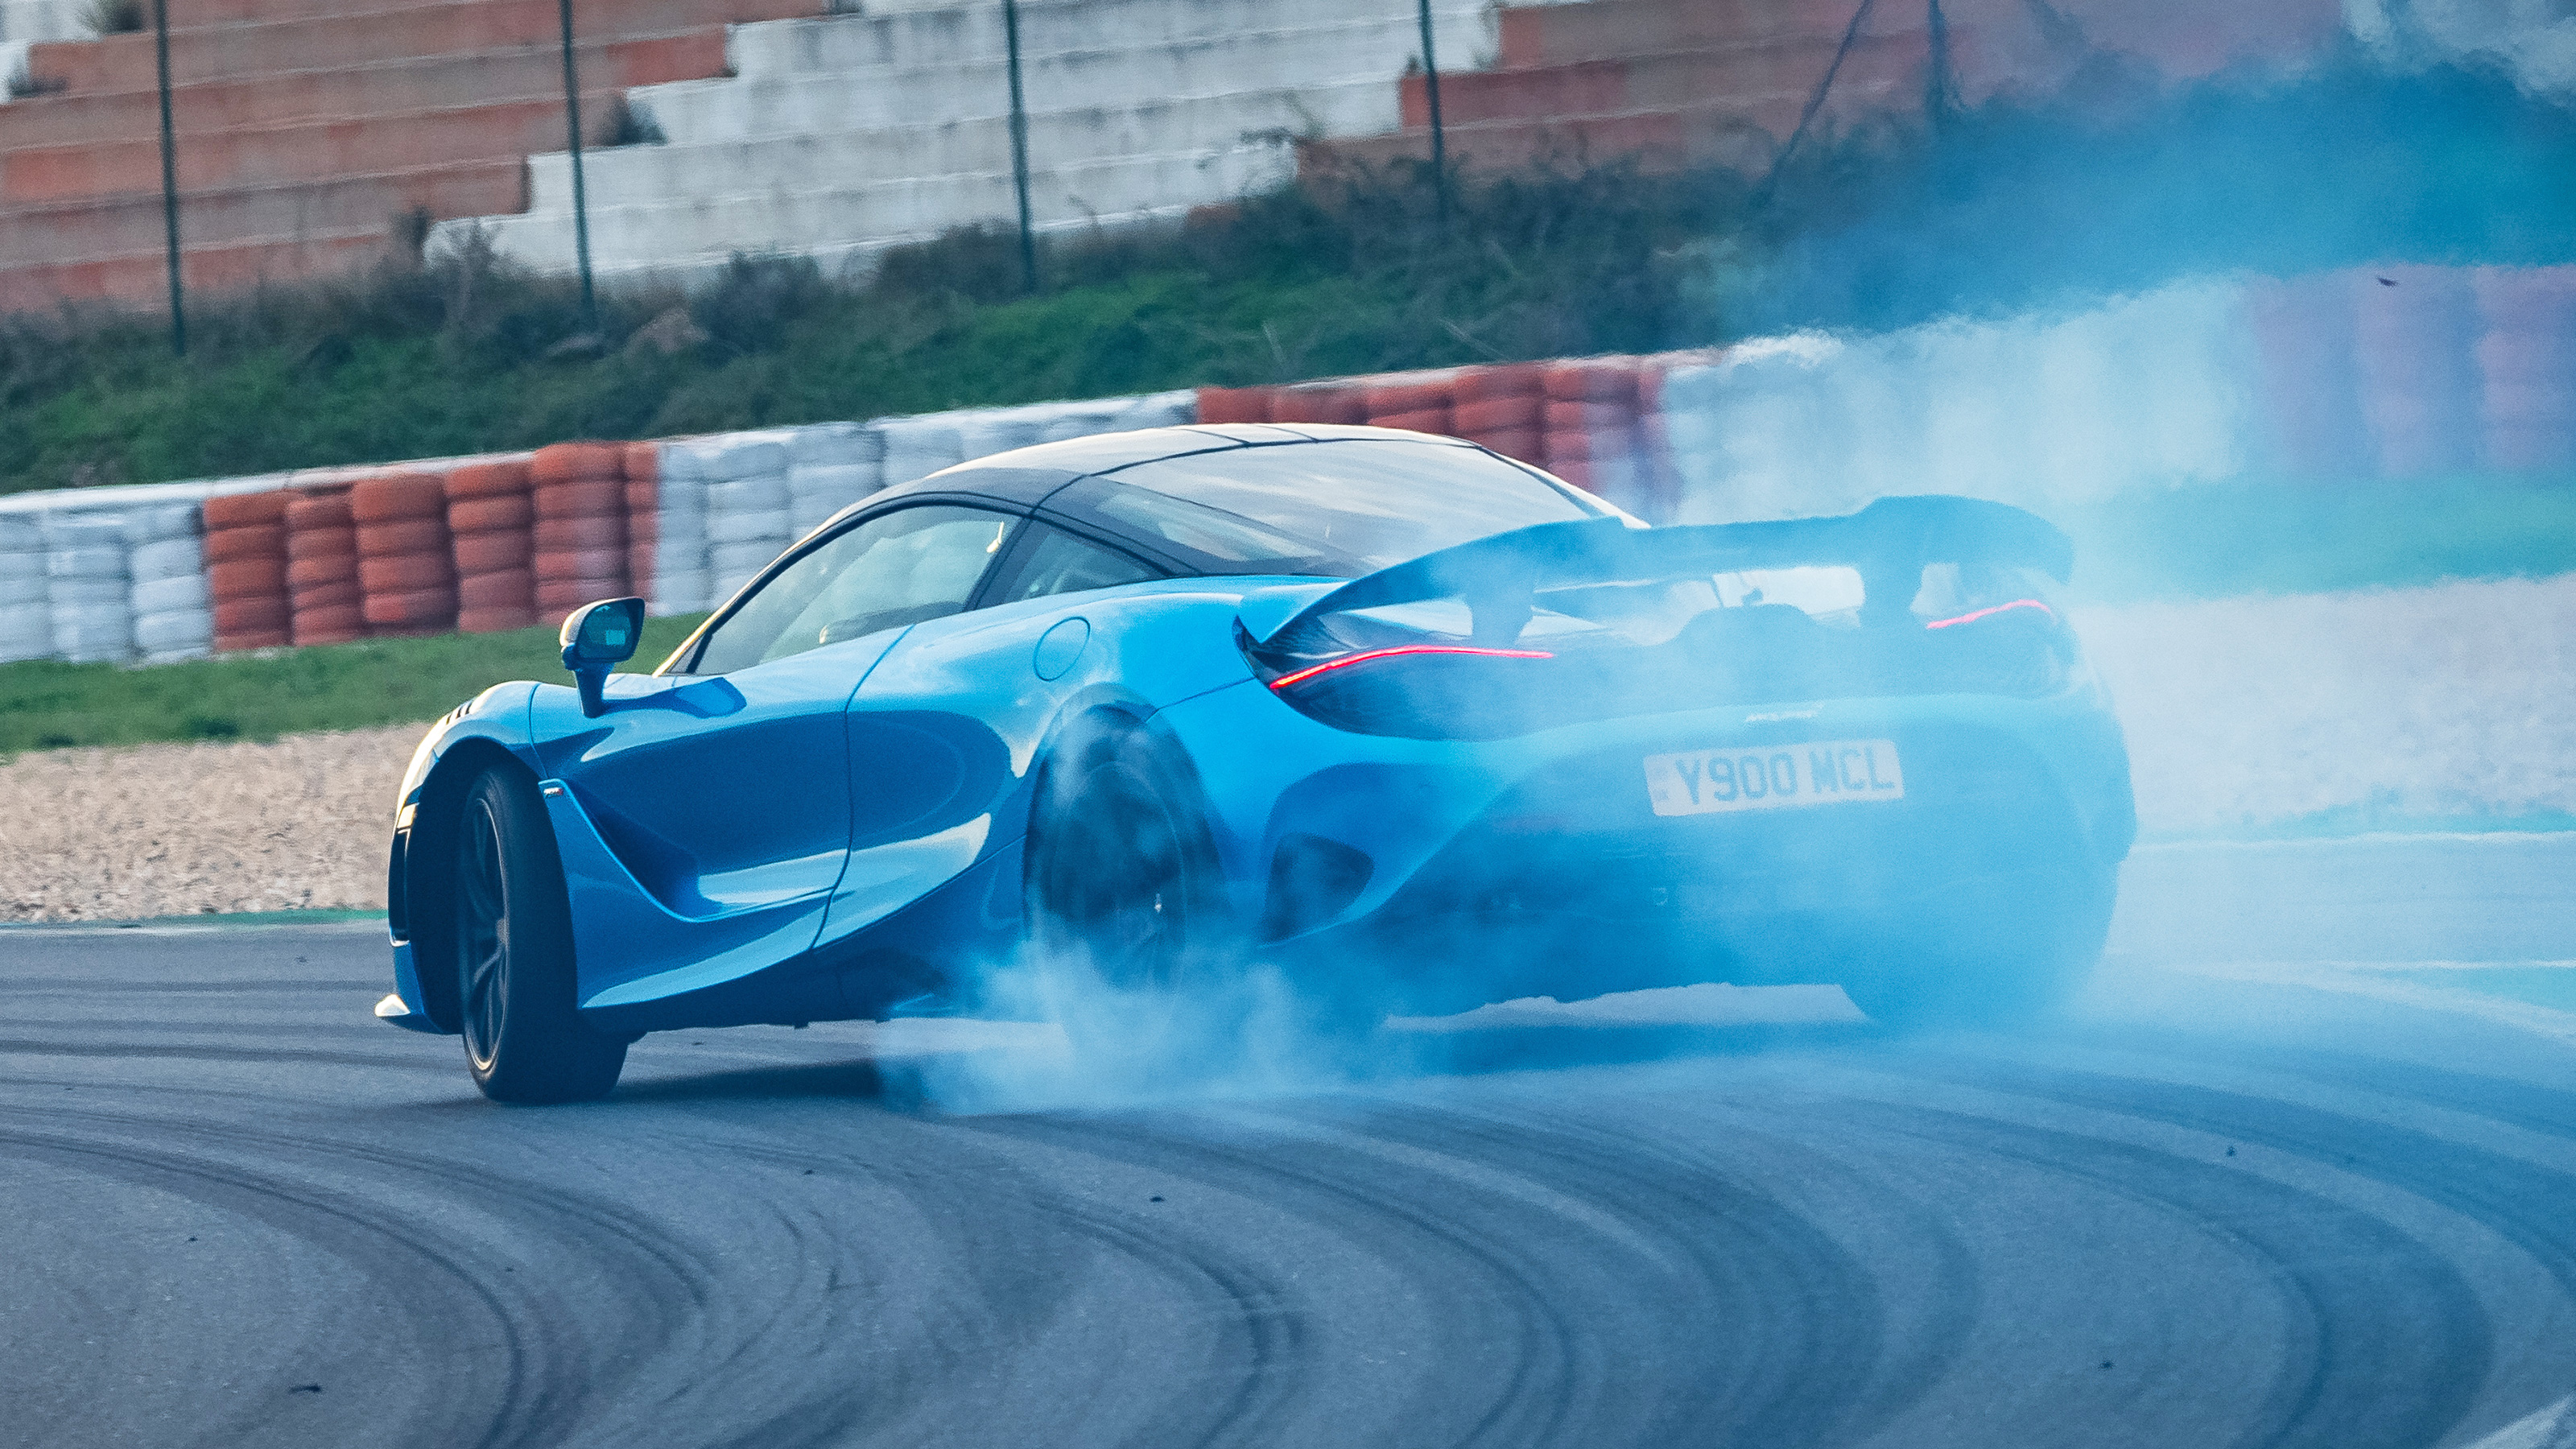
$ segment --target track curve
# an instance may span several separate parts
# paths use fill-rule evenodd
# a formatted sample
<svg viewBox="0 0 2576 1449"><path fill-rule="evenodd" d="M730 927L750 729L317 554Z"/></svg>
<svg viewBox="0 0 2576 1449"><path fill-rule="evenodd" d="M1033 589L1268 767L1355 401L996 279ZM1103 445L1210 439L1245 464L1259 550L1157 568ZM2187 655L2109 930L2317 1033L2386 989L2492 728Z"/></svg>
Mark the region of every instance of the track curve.
<svg viewBox="0 0 2576 1449"><path fill-rule="evenodd" d="M955 1115L908 1096L909 1067L975 1041L970 1024L679 1033L642 1042L616 1097L576 1109L497 1109L472 1096L451 1042L388 1032L364 1019L384 953L364 930L305 928L0 934L0 1223L0 1442L51 1445L1585 1444L2537 1446L2576 1438L2576 1047L2499 1015L2115 959L2072 1019L2040 1035L1888 1041L1864 1026L1798 1020L1613 1027L1573 1017L1419 1035L1412 1069L1326 1090Z"/></svg>

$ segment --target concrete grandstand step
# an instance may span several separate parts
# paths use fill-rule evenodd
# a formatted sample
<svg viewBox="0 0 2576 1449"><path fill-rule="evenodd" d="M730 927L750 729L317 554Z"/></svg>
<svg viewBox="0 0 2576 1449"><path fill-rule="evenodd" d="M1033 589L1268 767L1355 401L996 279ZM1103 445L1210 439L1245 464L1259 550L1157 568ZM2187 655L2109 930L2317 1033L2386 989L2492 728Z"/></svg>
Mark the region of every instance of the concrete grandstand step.
<svg viewBox="0 0 2576 1449"><path fill-rule="evenodd" d="M505 102L553 99L560 106L562 78L560 51L551 44L437 57L403 58L364 65L238 78L173 88L174 125L182 138L282 123L418 112L472 102ZM81 95L59 94L28 98L0 112L0 135L10 149L136 138L157 140L158 95L148 84L143 89ZM724 63L722 31L711 27L674 35L590 42L576 48L585 90L607 91L721 72Z"/></svg>
<svg viewBox="0 0 2576 1449"><path fill-rule="evenodd" d="M833 264L963 225L1009 216L1014 202L1008 165L993 170L902 177L859 186L819 186L758 197L681 195L630 203L595 200L589 219L594 263L603 274L692 276L710 273L735 253L792 252ZM1195 206L1230 200L1251 189L1280 184L1294 172L1291 143L1283 137L1188 153L1114 157L1050 170L1032 177L1032 212L1042 228L1059 231L1114 226L1142 218L1178 218ZM432 253L456 244L466 227L484 227L507 256L554 270L568 270L573 245L571 216L561 211L443 223L432 231Z"/></svg>
<svg viewBox="0 0 2576 1449"><path fill-rule="evenodd" d="M1451 125L1510 120L1552 120L1733 105L1768 111L1779 96L1795 97L1791 122L1840 52L1839 38L1790 37L1726 47L1611 60L1468 72L1442 77L1443 121ZM1884 86L1919 76L1924 52L1918 37L1865 37L1852 46L1835 73L1835 89ZM1403 79L1403 118L1407 128L1428 127L1427 91L1421 76Z"/></svg>
<svg viewBox="0 0 2576 1449"><path fill-rule="evenodd" d="M827 178L840 187L961 173L1008 172L1011 166L1007 117L999 113L971 120L702 143L634 146L585 156L585 180L593 209L665 198L731 199L749 211ZM1027 136L1033 185L1059 169L1103 160L1200 152L1258 134L1285 138L1317 124L1329 134L1365 134L1394 127L1393 87L1374 77L1339 85L1190 97L1032 113ZM567 213L571 205L569 158L561 152L530 158L530 210Z"/></svg>
<svg viewBox="0 0 2576 1449"><path fill-rule="evenodd" d="M176 84L363 65L391 57L453 55L557 43L560 18L555 0L447 0L437 3L278 21L243 21L172 32L171 75ZM42 45L32 49L27 66L33 76L62 83L67 94L146 89L155 83L153 40L145 33L76 44ZM604 17L594 17L595 38L668 34L735 21L812 13L812 0L622 0Z"/></svg>
<svg viewBox="0 0 2576 1449"><path fill-rule="evenodd" d="M880 65L840 72L797 72L651 86L637 91L629 101L674 143L815 133L990 117L1008 113L1008 85L1005 61L999 55L916 67ZM1279 77L1365 77L1378 84L1390 52L1418 39L1416 20L1407 15L1181 39L1145 50L1082 49L1027 55L1022 86L1032 113L1113 104L1129 97L1159 99L1279 90ZM1316 123L1331 131L1336 123L1319 117Z"/></svg>
<svg viewBox="0 0 2576 1449"><path fill-rule="evenodd" d="M185 196L185 238L190 251L248 244L297 243L311 238L388 237L397 218L418 208L436 216L473 215L514 208L524 194L524 165L515 159L461 163L306 183L226 188ZM0 276L20 268L61 265L131 254L158 254L163 243L161 203L157 195L0 207Z"/></svg>
<svg viewBox="0 0 2576 1449"><path fill-rule="evenodd" d="M226 245L192 246L183 253L183 275L190 288L208 292L246 289L261 283L346 271L384 254L388 239L382 227L358 232ZM0 268L0 312L50 310L65 300L159 299L166 285L165 257L157 245L149 249L117 255L93 255L81 260Z"/></svg>
<svg viewBox="0 0 2576 1449"><path fill-rule="evenodd" d="M1771 39L1805 38L1838 41L1855 17L1853 0L1699 0L1686 4L1670 0L1586 0L1582 3L1515 6L1500 11L1498 65L1519 68L1720 48ZM1877 36L1924 33L1927 15L1923 6L1876 6L1869 9L1862 33Z"/></svg>
<svg viewBox="0 0 2576 1449"><path fill-rule="evenodd" d="M558 99L472 104L431 111L233 129L189 137L176 150L178 184L186 194L233 187L303 183L319 177L369 175L470 161L521 162L528 153L564 138L563 103ZM157 139L14 148L0 155L0 204L157 192L163 175ZM595 115L616 93L602 91L584 99Z"/></svg>
<svg viewBox="0 0 2576 1449"><path fill-rule="evenodd" d="M1578 116L1487 120L1445 126L1445 150L1452 165L1479 171L1564 171L1625 162L1653 172L1714 165L1754 171L1768 165L1797 121L1808 95L1804 90L1787 90L1685 107ZM1382 165L1398 160L1427 160L1431 151L1427 127L1388 134L1308 143L1300 147L1300 172L1313 176L1351 165ZM1920 92L1918 79L1836 82L1836 110L1888 112Z"/></svg>
<svg viewBox="0 0 2576 1449"><path fill-rule="evenodd" d="M730 38L733 68L744 77L928 68L1004 56L1004 28L999 0L888 13L846 14L742 27ZM1204 38L1416 18L1414 6L1385 0L1319 0L1290 7L1266 0L1026 0L1018 7L1023 58L1089 51L1133 52ZM1491 64L1495 57L1492 12L1488 5L1442 0L1434 5L1436 38L1445 65ZM1417 31L1397 52L1380 55L1374 68L1394 75L1419 48Z"/></svg>

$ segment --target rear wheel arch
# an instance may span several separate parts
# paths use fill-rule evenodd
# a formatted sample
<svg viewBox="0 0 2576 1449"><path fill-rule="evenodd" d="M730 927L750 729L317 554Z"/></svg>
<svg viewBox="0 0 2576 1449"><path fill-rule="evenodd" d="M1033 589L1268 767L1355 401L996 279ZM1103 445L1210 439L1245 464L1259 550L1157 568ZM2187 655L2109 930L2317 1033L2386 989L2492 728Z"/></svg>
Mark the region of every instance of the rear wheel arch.
<svg viewBox="0 0 2576 1449"><path fill-rule="evenodd" d="M1041 931L1041 898L1050 894L1045 877L1056 852L1055 827L1097 824L1081 819L1085 809L1097 804L1083 798L1102 770L1119 772L1141 784L1168 812L1198 889L1193 892L1203 919L1211 923L1233 914L1223 888L1223 873L1202 783L1187 750L1166 730L1156 728L1149 713L1114 705L1071 711L1048 735L1033 769L1027 845L1023 852L1023 893L1027 926L1034 936ZM1056 859L1059 871L1074 863Z"/></svg>

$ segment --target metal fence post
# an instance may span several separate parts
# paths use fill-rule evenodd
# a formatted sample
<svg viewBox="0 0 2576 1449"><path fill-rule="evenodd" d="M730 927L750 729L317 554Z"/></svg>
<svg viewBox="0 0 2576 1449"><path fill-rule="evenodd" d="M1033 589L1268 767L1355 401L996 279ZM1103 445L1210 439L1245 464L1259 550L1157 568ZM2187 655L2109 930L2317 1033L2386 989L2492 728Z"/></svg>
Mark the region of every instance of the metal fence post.
<svg viewBox="0 0 2576 1449"><path fill-rule="evenodd" d="M559 0L561 47L574 208L575 234L584 329L597 335L599 324L587 224L586 195L582 151L582 140L571 0Z"/></svg>
<svg viewBox="0 0 2576 1449"><path fill-rule="evenodd" d="M1029 171L1027 151L1027 125L1023 89L1017 0L1003 0L1009 95L1009 129L1017 210L1018 234L1024 289L1034 293L1038 286L1029 185Z"/></svg>
<svg viewBox="0 0 2576 1449"><path fill-rule="evenodd" d="M1442 115L1438 67L1436 58L1431 0L1417 0L1431 139L1431 155L1435 186L1435 205L1438 222L1445 232L1449 211L1449 181L1445 158L1445 133Z"/></svg>
<svg viewBox="0 0 2576 1449"><path fill-rule="evenodd" d="M1925 100L1926 121L1937 133L1952 117L1960 105L1953 65L1947 21L1940 0L1927 0L1927 36L1928 58Z"/></svg>
<svg viewBox="0 0 2576 1449"><path fill-rule="evenodd" d="M185 356L187 347L175 158L172 94L166 0L154 0L154 13L162 184L172 341L175 355Z"/></svg>

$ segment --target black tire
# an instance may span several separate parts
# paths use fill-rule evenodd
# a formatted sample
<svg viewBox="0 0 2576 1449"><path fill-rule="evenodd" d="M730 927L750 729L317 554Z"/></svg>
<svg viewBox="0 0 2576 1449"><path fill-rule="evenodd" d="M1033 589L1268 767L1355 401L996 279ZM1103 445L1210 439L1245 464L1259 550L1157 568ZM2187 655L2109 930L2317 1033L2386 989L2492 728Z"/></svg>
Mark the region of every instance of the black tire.
<svg viewBox="0 0 2576 1449"><path fill-rule="evenodd" d="M556 1103L597 1099L612 1090L622 1069L627 1041L593 1031L578 1015L569 904L553 834L532 784L518 771L497 767L485 771L465 790L456 834L452 897L459 1017L471 1076L486 1098L510 1103Z"/></svg>
<svg viewBox="0 0 2576 1449"><path fill-rule="evenodd" d="M1130 720L1106 718L1080 723L1061 740L1042 774L1032 818L1023 889L1032 942L1043 963L1081 961L1106 985L1124 991L1177 991L1237 965L1242 940L1229 908L1193 774L1179 753Z"/></svg>
<svg viewBox="0 0 2576 1449"><path fill-rule="evenodd" d="M1954 1028L2005 1030L2025 1027L2052 1014L2101 957L2116 896L2116 874L2085 872L2066 875L2035 891L2016 891L1935 924L1915 945L1872 951L1840 983L1853 1004L1884 1029L1901 1032Z"/></svg>
<svg viewBox="0 0 2576 1449"><path fill-rule="evenodd" d="M1358 1046L1385 1018L1386 1008L1373 992L1280 976L1257 983L1252 932L1230 903L1196 776L1179 749L1124 717L1103 716L1081 722L1058 742L1040 779L1025 858L1024 900L1035 964L1051 1013L1081 1054L1150 1064L1156 1076L1227 1073L1251 1056L1290 1044L1312 1065L1327 1065Z"/></svg>

